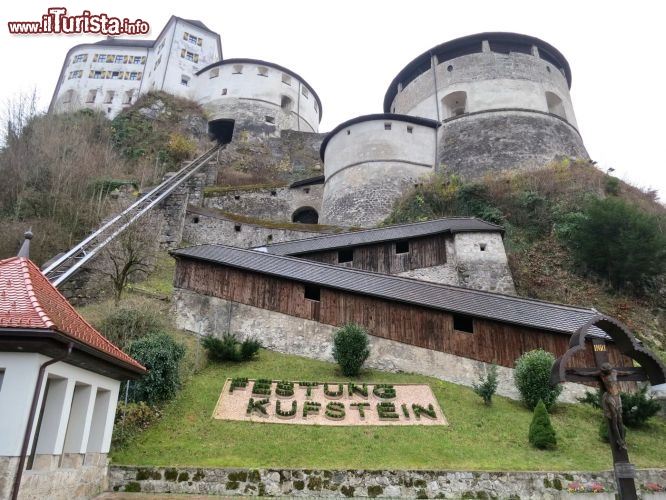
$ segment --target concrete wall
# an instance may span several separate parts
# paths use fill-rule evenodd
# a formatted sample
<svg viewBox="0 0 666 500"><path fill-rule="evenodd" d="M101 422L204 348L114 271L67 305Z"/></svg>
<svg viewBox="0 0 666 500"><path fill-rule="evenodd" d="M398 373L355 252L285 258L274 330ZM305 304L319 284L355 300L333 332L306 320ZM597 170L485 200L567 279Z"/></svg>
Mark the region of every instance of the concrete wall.
<svg viewBox="0 0 666 500"><path fill-rule="evenodd" d="M202 206L214 208L224 211L248 216L277 221L290 222L295 211L304 207L310 207L320 213L321 209L323 190L323 183L293 188L283 187L279 188L245 189L231 190L221 194L205 198Z"/></svg>
<svg viewBox="0 0 666 500"><path fill-rule="evenodd" d="M204 106L211 122L220 119L232 119L236 121L235 134L241 130L247 130L256 135L278 136L281 130L289 129L310 132L318 132L321 111L312 89L290 72L286 72L272 64L267 62L250 62L232 59L207 70L198 77L196 83L196 100Z"/></svg>
<svg viewBox="0 0 666 500"><path fill-rule="evenodd" d="M236 333L240 339L251 337L257 338L268 349L332 362L332 338L336 327L221 299L202 295L187 290L175 288L172 299L177 327L204 335L209 334L220 335L225 332ZM458 384L469 386L478 382L479 376L487 373L489 365L474 360L371 336L371 353L365 365L390 372L402 371L430 376ZM499 384L497 393L518 400L519 395L513 383L513 369L498 366ZM583 385L566 383L559 401L575 402L577 397L584 395L586 389Z"/></svg>
<svg viewBox="0 0 666 500"><path fill-rule="evenodd" d="M341 130L330 139L326 147L324 168L326 178L320 223L349 226L372 227L388 216L394 203L404 191L432 172L435 164L436 131L431 127L405 122L395 119L373 119L353 124Z"/></svg>
<svg viewBox="0 0 666 500"><path fill-rule="evenodd" d="M481 177L485 175L512 169L532 169L544 166L558 157L567 157L589 159L581 138L577 131L565 121L555 116L541 113L508 109L468 114L450 119L443 124L439 132L439 162L448 172L458 174L467 180Z"/></svg>
<svg viewBox="0 0 666 500"><path fill-rule="evenodd" d="M223 469L201 468L150 468L113 466L110 470L110 486L113 491L138 491L150 493L181 493L232 496L260 496L336 498L352 497L477 499L492 498L519 500L561 500L581 497L580 493L572 496L566 490L570 482L575 481L585 486L597 483L604 485L605 492L593 494L596 500L614 500L616 489L612 472L496 472L429 470L317 470L289 469ZM637 471L637 484L655 482L662 485L666 480L666 471L646 469ZM653 496L640 491L639 498L664 499L666 495Z"/></svg>

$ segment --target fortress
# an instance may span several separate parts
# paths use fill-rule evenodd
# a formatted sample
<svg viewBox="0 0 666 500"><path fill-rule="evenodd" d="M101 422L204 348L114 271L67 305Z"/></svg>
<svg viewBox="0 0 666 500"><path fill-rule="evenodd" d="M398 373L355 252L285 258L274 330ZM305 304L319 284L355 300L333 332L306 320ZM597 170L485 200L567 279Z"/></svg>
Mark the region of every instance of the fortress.
<svg viewBox="0 0 666 500"><path fill-rule="evenodd" d="M556 48L538 38L512 33L481 33L446 42L421 54L403 68L388 86L382 113L357 117L342 123L325 136L319 148L325 176L313 182L324 185L307 205L316 211L315 222L334 225L371 227L385 219L397 197L429 174L442 169L469 179L510 169L527 169L540 166L559 157L588 158L576 121L570 95L571 73L568 62ZM277 64L254 59L223 59L220 36L207 28L202 22L172 17L155 40L106 39L96 43L75 46L68 52L49 109L56 112L87 108L101 110L111 119L145 92L160 90L195 100L203 106L209 117L209 133L222 142L231 142L242 133L256 140L280 137L283 132L317 133L323 110L315 89L296 73Z"/></svg>

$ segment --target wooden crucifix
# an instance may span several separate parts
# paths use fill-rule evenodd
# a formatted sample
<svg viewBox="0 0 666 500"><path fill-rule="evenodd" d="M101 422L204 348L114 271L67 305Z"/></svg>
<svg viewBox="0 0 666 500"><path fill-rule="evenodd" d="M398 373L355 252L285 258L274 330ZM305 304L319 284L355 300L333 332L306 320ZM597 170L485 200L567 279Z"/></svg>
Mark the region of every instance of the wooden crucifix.
<svg viewBox="0 0 666 500"><path fill-rule="evenodd" d="M649 381L653 385L666 383L666 368L660 359L640 344L625 325L609 317L600 314L595 316L578 329L572 336L566 353L555 361L551 374L551 383L555 384L567 381L576 382L594 382L599 384L602 392L601 404L608 426L608 435L613 458L615 478L621 500L637 500L635 481L635 468L629 461L622 419L622 410L619 381ZM585 342L588 333L592 342L596 367L584 368L566 368L571 358L575 353L585 349ZM609 340L615 343L622 354L637 362L640 366L613 367L609 360L607 346Z"/></svg>

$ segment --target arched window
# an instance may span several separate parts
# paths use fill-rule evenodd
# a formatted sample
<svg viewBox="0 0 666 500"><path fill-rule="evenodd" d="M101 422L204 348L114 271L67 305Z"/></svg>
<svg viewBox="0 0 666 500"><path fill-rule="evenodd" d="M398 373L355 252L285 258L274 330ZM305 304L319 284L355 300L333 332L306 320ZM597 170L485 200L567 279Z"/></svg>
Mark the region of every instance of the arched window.
<svg viewBox="0 0 666 500"><path fill-rule="evenodd" d="M443 118L449 118L462 115L467 112L466 103L466 92L462 91L456 91L447 95L442 99L443 111Z"/></svg>
<svg viewBox="0 0 666 500"><path fill-rule="evenodd" d="M289 97L285 95L281 95L281 107L283 111L287 112L291 112L293 107L293 100Z"/></svg>
<svg viewBox="0 0 666 500"><path fill-rule="evenodd" d="M561 118L566 119L566 115L562 100L558 95L552 92L546 91L546 98L548 110L549 113L554 114L561 117Z"/></svg>

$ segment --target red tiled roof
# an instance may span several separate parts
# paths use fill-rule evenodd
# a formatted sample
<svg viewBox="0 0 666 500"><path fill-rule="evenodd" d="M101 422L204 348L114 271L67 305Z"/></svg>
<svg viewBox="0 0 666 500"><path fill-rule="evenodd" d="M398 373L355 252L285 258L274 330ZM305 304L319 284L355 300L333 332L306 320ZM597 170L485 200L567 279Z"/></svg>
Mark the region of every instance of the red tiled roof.
<svg viewBox="0 0 666 500"><path fill-rule="evenodd" d="M113 344L81 317L62 294L52 285L33 262L24 257L14 257L0 261L0 328L54 330L86 345L126 363L145 370L143 366Z"/></svg>

